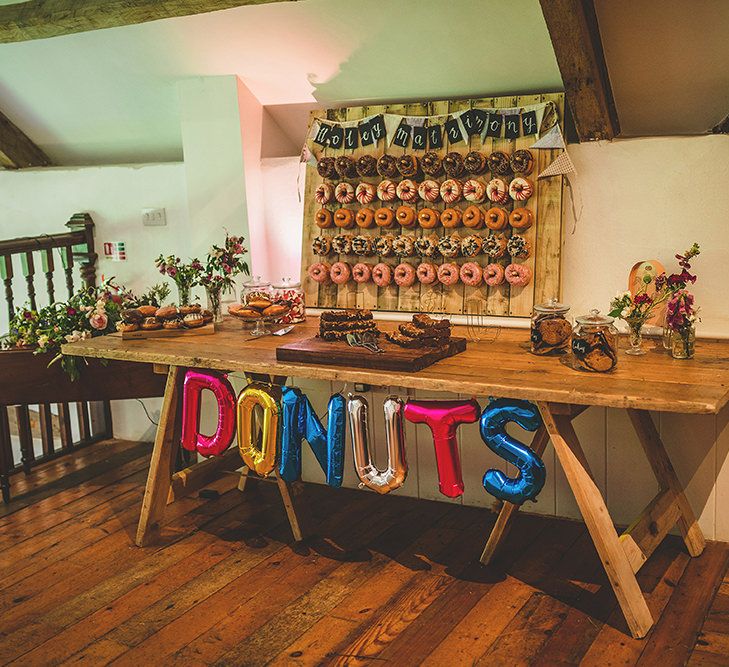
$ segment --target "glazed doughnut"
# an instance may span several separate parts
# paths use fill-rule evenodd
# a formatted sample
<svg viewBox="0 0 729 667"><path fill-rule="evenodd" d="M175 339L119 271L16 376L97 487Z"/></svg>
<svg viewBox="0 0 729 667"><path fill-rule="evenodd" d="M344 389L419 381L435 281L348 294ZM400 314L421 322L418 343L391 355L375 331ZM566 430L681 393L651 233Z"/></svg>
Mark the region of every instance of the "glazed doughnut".
<svg viewBox="0 0 729 667"><path fill-rule="evenodd" d="M513 229L521 231L529 229L533 223L533 215L530 209L524 208L515 208L509 215L509 223Z"/></svg>
<svg viewBox="0 0 729 667"><path fill-rule="evenodd" d="M384 180L380 182L377 188L377 195L380 200L384 202L387 202L395 200L397 196L397 192L395 183L390 180Z"/></svg>
<svg viewBox="0 0 729 667"><path fill-rule="evenodd" d="M461 241L461 255L464 257L475 257L481 252L483 241L480 236L472 235L464 237Z"/></svg>
<svg viewBox="0 0 729 667"><path fill-rule="evenodd" d="M334 193L333 187L327 183L323 183L318 186L314 196L316 202L320 205L324 205L330 202Z"/></svg>
<svg viewBox="0 0 729 667"><path fill-rule="evenodd" d="M355 221L357 226L361 228L370 228L374 223L374 211L370 208L360 208L355 217Z"/></svg>
<svg viewBox="0 0 729 667"><path fill-rule="evenodd" d="M351 242L352 253L359 256L368 256L372 254L372 241L370 237L362 235L354 236Z"/></svg>
<svg viewBox="0 0 729 667"><path fill-rule="evenodd" d="M425 229L433 229L440 223L440 215L438 211L430 208L423 208L418 213L418 221L421 227Z"/></svg>
<svg viewBox="0 0 729 667"><path fill-rule="evenodd" d="M364 263L356 263L352 268L352 277L355 282L360 283L365 283L369 281L372 273L371 268L368 264Z"/></svg>
<svg viewBox="0 0 729 667"><path fill-rule="evenodd" d="M348 228L352 227L354 220L354 216L353 212L349 209L344 208L340 208L335 212L334 217L334 223L337 227L342 228Z"/></svg>
<svg viewBox="0 0 729 667"><path fill-rule="evenodd" d="M334 253L339 254L345 254L343 255L351 254L352 248L352 240L350 236L346 235L338 235L333 237L331 241L331 246Z"/></svg>
<svg viewBox="0 0 729 667"><path fill-rule="evenodd" d="M430 203L436 202L440 197L440 186L435 180L427 179L422 182L418 188L418 193L421 199Z"/></svg>
<svg viewBox="0 0 729 667"><path fill-rule="evenodd" d="M333 218L332 213L328 209L322 208L315 215L315 222L318 227L322 229L331 227L333 223Z"/></svg>
<svg viewBox="0 0 729 667"><path fill-rule="evenodd" d="M441 185L440 190L440 194L444 202L449 205L456 202L461 198L462 192L462 186L459 180L453 179L446 179Z"/></svg>
<svg viewBox="0 0 729 667"><path fill-rule="evenodd" d="M351 276L351 270L349 266L346 262L337 262L331 266L330 272L330 276L333 282L338 285L344 284L350 280Z"/></svg>
<svg viewBox="0 0 729 667"><path fill-rule="evenodd" d="M482 181L474 179L469 179L463 183L463 195L466 200L473 203L478 203L482 202L485 196L485 187Z"/></svg>
<svg viewBox="0 0 729 667"><path fill-rule="evenodd" d="M511 171L509 156L505 153L500 151L495 151L490 154L488 158L488 164L490 171L494 174L502 176L509 175Z"/></svg>
<svg viewBox="0 0 729 667"><path fill-rule="evenodd" d="M412 256L414 253L414 239L413 237L401 235L394 239L392 245L393 251L396 256L403 257Z"/></svg>
<svg viewBox="0 0 729 667"><path fill-rule="evenodd" d="M424 262L419 264L416 270L416 276L421 283L426 285L431 284L437 280L437 271L435 266L430 263Z"/></svg>
<svg viewBox="0 0 729 667"><path fill-rule="evenodd" d="M464 167L467 172L474 175L480 175L486 171L487 163L486 157L481 153L477 151L470 151L464 159Z"/></svg>
<svg viewBox="0 0 729 667"><path fill-rule="evenodd" d="M421 166L424 173L431 176L435 176L439 175L442 169L442 161L438 154L432 151L429 151L422 156L421 161Z"/></svg>
<svg viewBox="0 0 729 667"><path fill-rule="evenodd" d="M502 230L506 227L509 217L508 211L504 209L496 207L491 207L486 213L485 220L487 228L498 231Z"/></svg>
<svg viewBox="0 0 729 667"><path fill-rule="evenodd" d="M402 155L397 161L397 167L399 172L403 177L408 178L414 177L418 172L418 159L413 155Z"/></svg>
<svg viewBox="0 0 729 667"><path fill-rule="evenodd" d="M397 285L401 287L408 287L412 286L416 278L416 272L415 267L407 263L401 263L395 268L394 275L394 279Z"/></svg>
<svg viewBox="0 0 729 667"><path fill-rule="evenodd" d="M435 234L429 234L431 235L418 237L415 241L414 245L418 256L431 258L437 256L439 253L438 247L439 237Z"/></svg>
<svg viewBox="0 0 729 667"><path fill-rule="evenodd" d="M317 163L317 171L319 175L323 178L336 178L335 159L332 157L324 157L319 159Z"/></svg>
<svg viewBox="0 0 729 667"><path fill-rule="evenodd" d="M371 184L362 182L358 184L355 190L355 196L358 202L362 205L370 204L375 198L376 194L376 188Z"/></svg>
<svg viewBox="0 0 729 667"><path fill-rule="evenodd" d="M517 201L524 201L531 197L534 191L533 183L528 179L521 177L515 177L511 182L509 186L509 194L511 198Z"/></svg>
<svg viewBox="0 0 729 667"><path fill-rule="evenodd" d="M374 283L379 287L384 287L390 284L392 280L392 271L390 266L383 263L378 263L372 270L372 278Z"/></svg>
<svg viewBox="0 0 729 667"><path fill-rule="evenodd" d="M398 198L404 202L410 203L416 201L418 196L418 186L412 179L404 179L396 187L396 193Z"/></svg>
<svg viewBox="0 0 729 667"><path fill-rule="evenodd" d="M446 175L451 178L460 177L464 172L464 166L463 159L460 153L456 152L450 152L443 158L443 165Z"/></svg>
<svg viewBox="0 0 729 667"><path fill-rule="evenodd" d="M507 243L507 252L512 258L523 259L528 257L531 249L528 241L522 236L514 233L509 239Z"/></svg>
<svg viewBox="0 0 729 667"><path fill-rule="evenodd" d="M307 270L308 276L314 281L320 284L327 284L330 280L330 264L320 262L311 265Z"/></svg>
<svg viewBox="0 0 729 667"><path fill-rule="evenodd" d="M441 224L446 228L453 228L457 227L460 223L462 215L460 210L455 208L447 208L441 213L440 218Z"/></svg>
<svg viewBox="0 0 729 667"><path fill-rule="evenodd" d="M476 287L480 286L483 280L483 273L481 268L476 262L467 262L461 266L459 274L460 279L464 284L472 287Z"/></svg>
<svg viewBox="0 0 729 667"><path fill-rule="evenodd" d="M372 155L364 154L356 160L356 168L357 174L361 177L368 177L375 176L377 172L377 160Z"/></svg>
<svg viewBox="0 0 729 667"><path fill-rule="evenodd" d="M375 219L375 224L379 227L391 227L393 223L394 219L394 214L393 210L387 207L381 207L376 210L374 215Z"/></svg>
<svg viewBox="0 0 729 667"><path fill-rule="evenodd" d="M321 255L323 256L329 254L331 250L331 242L329 238L323 236L319 236L314 239L312 243L312 252L317 255Z"/></svg>
<svg viewBox="0 0 729 667"><path fill-rule="evenodd" d="M403 227L411 227L415 225L418 218L415 209L410 206L401 206L397 208L395 216L399 224Z"/></svg>
<svg viewBox="0 0 729 667"><path fill-rule="evenodd" d="M439 252L446 258L454 258L458 256L460 252L461 240L458 235L452 235L450 236L446 236L439 239L438 246Z"/></svg>
<svg viewBox="0 0 729 667"><path fill-rule="evenodd" d="M375 237L374 246L375 253L380 256L385 257L389 256L393 254L393 245L394 237L387 235Z"/></svg>
<svg viewBox="0 0 729 667"><path fill-rule="evenodd" d="M509 187L503 179L495 178L490 180L486 187L486 193L489 200L495 203L499 203L503 204L508 202L509 198Z"/></svg>
<svg viewBox="0 0 729 667"><path fill-rule="evenodd" d="M355 178L357 175L356 167L353 159L347 156L340 156L335 159L335 169L341 178Z"/></svg>
<svg viewBox="0 0 729 667"><path fill-rule="evenodd" d="M499 264L491 263L484 268L483 273L484 280L487 285L491 287L499 285L504 281L504 267Z"/></svg>
<svg viewBox="0 0 729 667"><path fill-rule="evenodd" d="M532 275L531 269L527 266L520 264L509 264L504 271L506 281L511 285L517 287L521 287L525 286L530 282Z"/></svg>
<svg viewBox="0 0 729 667"><path fill-rule="evenodd" d="M483 252L493 259L497 259L501 257L505 254L507 241L503 234L492 234L485 239L482 246Z"/></svg>
<svg viewBox="0 0 729 667"><path fill-rule="evenodd" d="M460 273L458 265L454 263L446 263L439 266L437 270L437 276L439 281L446 286L452 286L458 283L460 275Z"/></svg>
<svg viewBox="0 0 729 667"><path fill-rule="evenodd" d="M477 205L468 206L463 213L462 220L464 226L473 229L480 229L483 225L483 215L481 210Z"/></svg>
<svg viewBox="0 0 729 667"><path fill-rule="evenodd" d="M532 172L534 164L534 159L532 153L526 149L520 149L511 154L510 161L510 167L513 172L518 174L527 175Z"/></svg>
<svg viewBox="0 0 729 667"><path fill-rule="evenodd" d="M377 173L384 178L392 178L398 176L397 159L391 155L382 155L377 162Z"/></svg>
<svg viewBox="0 0 729 667"><path fill-rule="evenodd" d="M352 185L346 182L341 182L335 187L334 194L336 200L341 204L348 204L353 202L355 198L355 191Z"/></svg>

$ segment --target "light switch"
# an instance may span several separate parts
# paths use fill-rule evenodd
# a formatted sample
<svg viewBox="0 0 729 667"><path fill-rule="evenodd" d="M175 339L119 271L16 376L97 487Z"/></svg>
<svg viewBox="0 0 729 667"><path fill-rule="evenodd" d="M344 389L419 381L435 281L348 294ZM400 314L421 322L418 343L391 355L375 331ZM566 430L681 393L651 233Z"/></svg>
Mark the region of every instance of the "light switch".
<svg viewBox="0 0 729 667"><path fill-rule="evenodd" d="M166 214L164 208L146 208L142 210L142 221L144 226L166 226Z"/></svg>

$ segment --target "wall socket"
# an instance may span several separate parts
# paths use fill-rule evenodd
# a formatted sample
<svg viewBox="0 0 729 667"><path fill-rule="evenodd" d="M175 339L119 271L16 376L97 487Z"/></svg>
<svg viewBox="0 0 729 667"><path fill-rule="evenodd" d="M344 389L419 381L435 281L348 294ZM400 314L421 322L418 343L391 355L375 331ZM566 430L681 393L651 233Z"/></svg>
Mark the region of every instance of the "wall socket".
<svg viewBox="0 0 729 667"><path fill-rule="evenodd" d="M164 208L146 208L142 210L142 221L144 226L166 226L166 214Z"/></svg>

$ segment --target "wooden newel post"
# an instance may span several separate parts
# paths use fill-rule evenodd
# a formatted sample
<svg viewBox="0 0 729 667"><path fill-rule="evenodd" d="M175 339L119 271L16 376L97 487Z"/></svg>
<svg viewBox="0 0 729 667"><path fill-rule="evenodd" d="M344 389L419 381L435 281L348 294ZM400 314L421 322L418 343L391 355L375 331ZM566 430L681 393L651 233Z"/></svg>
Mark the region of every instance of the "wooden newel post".
<svg viewBox="0 0 729 667"><path fill-rule="evenodd" d="M95 225L91 216L87 213L78 213L73 215L66 225L71 231L84 231L85 240L83 244L76 246L72 248L74 259L81 259L80 272L84 284L88 287L92 287L96 286L96 264L98 256L95 251L94 236L94 229Z"/></svg>

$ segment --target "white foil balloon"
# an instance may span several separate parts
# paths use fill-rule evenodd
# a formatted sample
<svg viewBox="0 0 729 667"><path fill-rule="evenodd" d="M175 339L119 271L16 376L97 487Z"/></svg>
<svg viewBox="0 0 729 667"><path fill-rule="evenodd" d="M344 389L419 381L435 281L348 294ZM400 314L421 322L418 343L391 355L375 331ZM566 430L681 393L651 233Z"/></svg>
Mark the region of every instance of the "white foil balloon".
<svg viewBox="0 0 729 667"><path fill-rule="evenodd" d="M368 402L363 396L349 394L347 404L355 468L360 481L360 487L367 487L381 494L385 494L402 486L407 476L407 467L403 420L404 405L401 399L391 396L384 401L384 409L386 436L388 455L388 467L381 471L372 462L368 433Z"/></svg>

